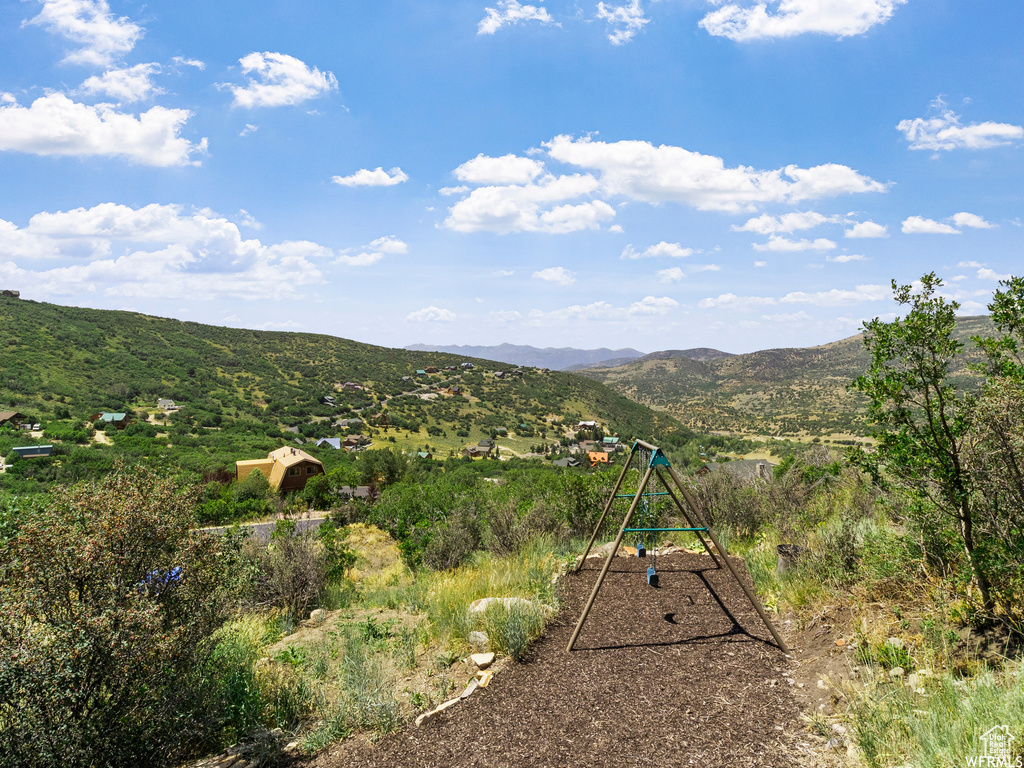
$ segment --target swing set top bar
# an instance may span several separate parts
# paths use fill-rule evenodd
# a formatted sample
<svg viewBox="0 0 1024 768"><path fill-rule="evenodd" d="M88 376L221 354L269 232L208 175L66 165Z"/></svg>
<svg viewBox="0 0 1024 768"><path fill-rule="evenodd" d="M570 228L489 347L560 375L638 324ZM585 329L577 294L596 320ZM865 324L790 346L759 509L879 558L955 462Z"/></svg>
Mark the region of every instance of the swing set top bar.
<svg viewBox="0 0 1024 768"><path fill-rule="evenodd" d="M671 495L667 492L658 492L654 493L645 493L639 494L643 497L660 496L666 496ZM637 495L631 493L629 494L618 494L613 498L633 498Z"/></svg>
<svg viewBox="0 0 1024 768"><path fill-rule="evenodd" d="M690 528L627 528L623 531L627 533L638 532L706 532L709 530L705 527L692 527Z"/></svg>

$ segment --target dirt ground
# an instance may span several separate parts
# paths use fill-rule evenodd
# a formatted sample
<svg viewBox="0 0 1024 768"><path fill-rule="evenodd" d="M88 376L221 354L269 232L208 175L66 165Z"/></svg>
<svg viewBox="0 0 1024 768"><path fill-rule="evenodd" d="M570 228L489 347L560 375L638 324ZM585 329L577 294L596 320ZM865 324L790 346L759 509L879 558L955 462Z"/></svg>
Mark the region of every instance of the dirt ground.
<svg viewBox="0 0 1024 768"><path fill-rule="evenodd" d="M420 727L410 724L397 733L374 742L358 737L335 745L316 756L295 759L293 768L451 767L566 766L707 766L791 768L842 764L842 750L829 749L808 730L801 709L828 702L828 691L817 686L815 677L825 670L801 649L790 660L778 648L728 571L717 567L707 555L681 552L658 558L659 589L646 585L647 559L617 557L572 653L564 650L603 561L589 559L581 572L562 579L561 610L523 663L508 665L484 688ZM834 639L823 637L810 651L820 657ZM840 647L838 655L826 653L834 670L846 661Z"/></svg>

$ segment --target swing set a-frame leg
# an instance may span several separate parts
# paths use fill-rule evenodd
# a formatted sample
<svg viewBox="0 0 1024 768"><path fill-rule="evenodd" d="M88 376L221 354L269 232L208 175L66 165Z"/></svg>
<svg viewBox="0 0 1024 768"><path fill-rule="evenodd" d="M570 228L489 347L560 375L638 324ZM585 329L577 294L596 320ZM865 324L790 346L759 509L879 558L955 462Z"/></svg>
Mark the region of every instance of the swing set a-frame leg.
<svg viewBox="0 0 1024 768"><path fill-rule="evenodd" d="M577 572L581 569L594 543L607 515L611 508L620 489L635 454L635 450L632 451L621 472L613 490L595 527L591 537L584 552L577 563L575 570Z"/></svg>
<svg viewBox="0 0 1024 768"><path fill-rule="evenodd" d="M637 493L631 504L599 576L593 588L587 603L577 623L566 649L566 653L572 650L602 585L623 538L626 529L641 499L647 484L654 470L654 467L648 467L647 471L639 485Z"/></svg>
<svg viewBox="0 0 1024 768"><path fill-rule="evenodd" d="M767 628L783 653L790 655L788 647L761 606L759 601L740 576L731 562L710 526L707 526L707 532L720 556ZM673 468L669 466L668 471L674 482L686 501L691 510L700 520L704 520L695 501L685 487L680 478Z"/></svg>

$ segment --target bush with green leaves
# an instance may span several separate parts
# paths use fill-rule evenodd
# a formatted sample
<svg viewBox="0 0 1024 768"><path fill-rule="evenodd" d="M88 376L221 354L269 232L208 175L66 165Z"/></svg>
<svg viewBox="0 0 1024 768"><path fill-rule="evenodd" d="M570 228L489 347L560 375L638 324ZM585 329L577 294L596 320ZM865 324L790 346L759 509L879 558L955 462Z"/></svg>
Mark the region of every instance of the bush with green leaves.
<svg viewBox="0 0 1024 768"><path fill-rule="evenodd" d="M49 499L20 514L16 529L0 555L0 682L0 765L22 766L173 765L210 736L204 707L215 706L204 697L200 670L212 647L211 637L225 617L230 598L225 587L233 561L229 542L190 531L194 521L195 493L146 469L118 469L101 482L58 488Z"/></svg>

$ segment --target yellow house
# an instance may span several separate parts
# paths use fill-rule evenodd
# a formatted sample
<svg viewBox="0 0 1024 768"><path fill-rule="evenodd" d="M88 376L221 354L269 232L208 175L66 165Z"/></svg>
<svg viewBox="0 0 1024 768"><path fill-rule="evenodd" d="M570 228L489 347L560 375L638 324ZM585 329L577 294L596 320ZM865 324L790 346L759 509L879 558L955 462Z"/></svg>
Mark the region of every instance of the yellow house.
<svg viewBox="0 0 1024 768"><path fill-rule="evenodd" d="M325 474L323 464L312 456L300 449L286 446L271 452L266 459L244 460L236 462L236 479L242 481L258 468L267 479L272 489L276 491L290 491L302 489L310 477L320 474Z"/></svg>

